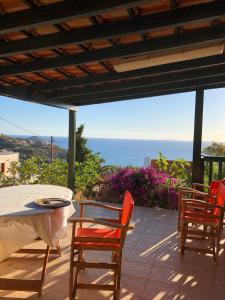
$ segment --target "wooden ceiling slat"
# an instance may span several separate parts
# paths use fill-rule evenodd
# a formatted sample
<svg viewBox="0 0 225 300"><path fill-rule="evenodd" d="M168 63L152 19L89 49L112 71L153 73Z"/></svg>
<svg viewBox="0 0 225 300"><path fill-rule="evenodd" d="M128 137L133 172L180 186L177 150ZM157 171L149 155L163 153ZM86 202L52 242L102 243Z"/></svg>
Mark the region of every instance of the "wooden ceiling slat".
<svg viewBox="0 0 225 300"><path fill-rule="evenodd" d="M112 59L138 55L143 54L149 54L161 51L173 50L177 50L180 48L191 46L203 46L204 43L224 41L225 37L225 26L221 27L218 27L190 32L178 35L176 37L170 36L143 41L130 44L111 47L95 50L83 52L75 54L67 55L45 59L39 59L35 61L27 63L18 63L14 65L6 66L2 66L0 70L0 76L14 75L31 72L41 71L45 69L51 69L74 65L81 65L87 63L110 60ZM49 89L59 87L64 84L64 82L58 83L58 82L54 85L50 85ZM45 90L45 86L41 87ZM46 86L47 90L48 86Z"/></svg>
<svg viewBox="0 0 225 300"><path fill-rule="evenodd" d="M191 80L187 80L176 82L168 82L165 84L161 83L153 86L151 88L147 86L148 87L135 87L130 89L118 91L108 92L96 95L90 95L86 98L88 102L95 103L99 101L103 100L110 103L110 99L117 98L121 98L131 96L136 100L137 95L151 93L162 92L166 89L168 90L173 88L176 89L187 87L187 88L191 87L195 87L207 85L221 84L221 87L225 85L225 73L211 78L210 77ZM84 96L79 96L75 97L73 96L70 98L65 98L50 100L49 98L49 102L58 103L63 103L81 105L85 100Z"/></svg>
<svg viewBox="0 0 225 300"><path fill-rule="evenodd" d="M130 80L113 83L106 83L93 86L89 86L81 87L74 88L63 91L55 91L47 95L47 98L50 99L64 98L74 96L85 96L94 94L94 95L98 94L101 98L101 94L107 92L111 92L119 90L124 90L139 87L139 88L148 86L150 88L155 85L161 83L165 84L166 83L177 82L186 80L190 80L210 77L222 75L225 75L225 63L224 65L214 66L197 70L191 70L183 72L171 73L168 77L168 74L163 74L156 76L150 76L142 78L138 78Z"/></svg>
<svg viewBox="0 0 225 300"><path fill-rule="evenodd" d="M144 3L155 0L112 0L108 1L104 0L68 0L62 2L46 5L27 10L20 11L5 15L0 17L0 32L1 34L9 32L17 31L30 28L41 25L46 25L64 22L74 19L93 16L105 12L120 8L125 8L143 4Z"/></svg>
<svg viewBox="0 0 225 300"><path fill-rule="evenodd" d="M203 58L182 62L158 66L142 69L120 73L97 74L93 77L87 77L65 80L61 86L61 89L71 87L90 86L102 83L121 80L126 80L138 78L140 77L151 76L153 77L162 74L166 74L168 77L168 74L180 72L187 72L190 70L204 69L206 70L212 67L217 66L221 66L225 69L225 56L218 55L218 56ZM41 91L43 85L31 85L30 89L33 93ZM51 89L51 85L50 83L49 89Z"/></svg>
<svg viewBox="0 0 225 300"><path fill-rule="evenodd" d="M205 84L201 85L202 84L190 86L190 85L183 86L182 88L175 88L172 86L169 87L159 91L149 91L146 93L142 93L135 95L135 97L132 95L120 97L113 97L109 99L99 99L95 101L84 100L84 101L77 103L73 103L67 104L69 103L63 102L58 104L59 106L67 108L73 106L71 105L78 106L90 105L108 103L122 101L138 99L150 98L153 97L183 93L189 92L196 91L196 88L211 89L215 89L222 88L225 86L225 82L221 82L223 83L208 84L210 85Z"/></svg>
<svg viewBox="0 0 225 300"><path fill-rule="evenodd" d="M24 86L21 90L21 88L20 86L16 87L10 86L1 86L0 89L0 94L4 96L16 98L16 99L27 100L29 101L30 99L30 95L28 91L27 87Z"/></svg>
<svg viewBox="0 0 225 300"><path fill-rule="evenodd" d="M201 69L205 70L209 76L211 70L213 76L213 68L219 66L218 72L222 72L223 69L225 69L225 56L217 56L213 57L208 57L206 58L178 63L170 64L132 71L127 72L119 74L115 73L102 74L96 75L93 77L88 77L72 79L65 80L63 81L64 85L61 85L61 89L67 87L82 86L89 85L90 86L100 83L115 81L120 80L125 80L134 79L139 77L143 77L150 76L153 78L160 74L165 74L165 79L168 75L173 77L173 73L179 73L183 71L187 73L194 70ZM39 84L32 84L30 87L31 92L41 92L42 86L46 86L50 89L51 86L55 86L55 82L52 82L48 84L41 83ZM62 90L62 94L67 94L67 91ZM127 82L123 82L124 86L125 89L126 83ZM152 79L153 83L156 80ZM208 68L209 69L208 74L207 72ZM88 86L87 89L88 92Z"/></svg>
<svg viewBox="0 0 225 300"><path fill-rule="evenodd" d="M151 95L149 94L154 93L163 94L163 90L180 89L184 88L188 90L191 87L217 85L217 87L225 87L225 75L223 69L224 66L222 66L217 69L218 74L216 74L216 68L214 68L214 76L210 76L207 73L207 68L203 68L206 70L192 71L193 75L188 76L184 70L183 75L177 74L168 77L167 82L162 77L159 81L152 84L149 81L149 85L145 86L141 85L136 86L133 83L132 87L126 88L127 83L125 83L124 88L120 90L109 91L105 91L99 94L86 95L86 98L84 95L80 96L74 96L55 99L56 98L51 99L43 96L37 95L32 95L30 92L29 87L25 88L13 87L0 87L0 93L3 95L40 103L51 103L54 105L60 106L62 103L72 105L81 105L98 103L105 102L110 102L114 99L121 100L125 100L129 97L134 99L145 94Z"/></svg>
<svg viewBox="0 0 225 300"><path fill-rule="evenodd" d="M86 85L91 86L101 83L122 80L126 80L149 76L153 78L161 74L165 74L170 78L171 74L176 73L180 74L182 72L196 71L199 69L203 71L206 70L210 70L218 65L218 72L221 72L221 68L225 67L225 55L218 55L216 56L203 58L187 61L169 64L142 69L121 73L96 74L95 76L91 76L80 78L76 78L50 82L47 84L41 83L29 85L29 87L16 87L16 91L14 87L2 87L2 91L8 95L18 93L21 97L25 97L29 94L29 97L36 97L38 93L42 90L43 86L51 90L58 82L58 86L61 82L61 88L76 86L79 87ZM42 92L41 97L46 97ZM64 93L63 89L61 93Z"/></svg>
<svg viewBox="0 0 225 300"><path fill-rule="evenodd" d="M60 107L69 107L73 105L84 105L140 98L194 90L199 87L206 88L225 87L225 55L221 55L162 65L122 73L118 73L113 70L113 64L120 62L122 58L148 54L160 55L164 53L174 53L188 49L193 49L225 42L225 6L224 1L210 1L198 0L186 1L187 5L183 6L182 2L174 0L162 0L163 8L158 10L152 3L160 3L154 0L137 1L127 0L65 0L53 4L54 0L48 0L40 2L25 0L34 4L22 11L15 8L11 13L6 9L4 15L0 16L0 34L4 34L0 43L0 56L14 63L9 65L1 65L0 72L1 81L0 88L0 94L19 99ZM84 29L83 24L91 19L92 24ZM143 3L149 3L143 13ZM54 50L57 56L50 57ZM79 20L84 21L79 28ZM29 61L24 60L29 54ZM42 57L42 52L47 55Z"/></svg>
<svg viewBox="0 0 225 300"><path fill-rule="evenodd" d="M225 6L222 1L205 4L182 8L178 10L159 13L150 16L139 16L126 20L106 24L91 26L87 28L75 29L63 32L54 33L42 36L32 37L32 38L0 43L0 57L12 55L18 53L26 53L43 49L51 49L72 44L82 44L104 39L109 39L134 33L141 33L150 32L162 28L166 28L169 26L180 26L194 21L211 20L225 16Z"/></svg>

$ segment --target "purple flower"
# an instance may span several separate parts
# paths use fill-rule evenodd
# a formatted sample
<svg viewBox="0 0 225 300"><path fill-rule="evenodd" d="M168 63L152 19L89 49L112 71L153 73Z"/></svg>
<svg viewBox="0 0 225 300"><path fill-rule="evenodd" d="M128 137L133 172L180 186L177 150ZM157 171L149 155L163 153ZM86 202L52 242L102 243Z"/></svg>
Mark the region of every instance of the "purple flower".
<svg viewBox="0 0 225 300"><path fill-rule="evenodd" d="M120 168L112 174L107 176L106 181L107 179L108 188L104 192L103 199L116 199L113 201L121 201L126 190L129 190L133 196L135 200L137 205L159 206L167 208L177 208L177 200L178 196L175 190L169 188L169 183L170 179L166 173L150 168L130 168Z"/></svg>

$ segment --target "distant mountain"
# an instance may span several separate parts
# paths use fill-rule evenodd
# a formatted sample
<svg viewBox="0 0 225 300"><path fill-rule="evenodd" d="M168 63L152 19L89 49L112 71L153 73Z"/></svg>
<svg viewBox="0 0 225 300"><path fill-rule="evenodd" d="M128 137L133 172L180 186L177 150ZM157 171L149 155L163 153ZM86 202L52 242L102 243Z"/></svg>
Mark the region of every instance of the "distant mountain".
<svg viewBox="0 0 225 300"><path fill-rule="evenodd" d="M41 142L42 140L40 137L36 136L32 136L27 138L28 141L37 142Z"/></svg>
<svg viewBox="0 0 225 300"><path fill-rule="evenodd" d="M6 150L15 152L19 152L20 156L21 159L25 159L30 157L33 156L38 156L42 158L43 160L50 161L51 154L50 143L47 141L40 138L35 137L25 138L20 138L10 137L6 135L0 134L0 150ZM53 157L55 158L66 159L67 154L67 150L63 149L58 146L53 144Z"/></svg>

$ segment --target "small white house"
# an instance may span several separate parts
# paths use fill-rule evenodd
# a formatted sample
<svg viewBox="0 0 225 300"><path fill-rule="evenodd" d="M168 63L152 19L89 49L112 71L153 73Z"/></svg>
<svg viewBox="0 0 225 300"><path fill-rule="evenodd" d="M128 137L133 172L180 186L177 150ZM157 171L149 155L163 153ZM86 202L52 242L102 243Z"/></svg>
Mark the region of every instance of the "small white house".
<svg viewBox="0 0 225 300"><path fill-rule="evenodd" d="M47 141L44 140L40 142L40 145L45 146L47 146L51 144Z"/></svg>
<svg viewBox="0 0 225 300"><path fill-rule="evenodd" d="M151 157L145 157L143 165L144 169L145 168L149 167L151 163Z"/></svg>
<svg viewBox="0 0 225 300"><path fill-rule="evenodd" d="M1 151L0 152L0 173L2 173L9 176L10 174L9 170L12 162L18 162L19 160L19 153L15 152L7 151L3 150Z"/></svg>

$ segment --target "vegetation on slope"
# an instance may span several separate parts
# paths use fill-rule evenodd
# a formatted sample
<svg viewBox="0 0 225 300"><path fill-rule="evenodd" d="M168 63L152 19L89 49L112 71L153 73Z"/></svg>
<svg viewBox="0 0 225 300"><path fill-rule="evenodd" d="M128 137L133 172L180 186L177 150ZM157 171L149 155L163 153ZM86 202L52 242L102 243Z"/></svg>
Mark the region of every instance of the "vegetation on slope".
<svg viewBox="0 0 225 300"><path fill-rule="evenodd" d="M212 142L212 144L207 147L204 148L203 151L204 154L215 156L225 156L225 145L222 143Z"/></svg>
<svg viewBox="0 0 225 300"><path fill-rule="evenodd" d="M0 134L0 151L3 150L11 151L15 152L19 152L20 158L21 159L27 159L33 156L40 157L44 160L46 161L50 161L51 153L51 149L50 144L46 143L46 141L43 141L39 139L36 140L32 139L26 139L10 137L6 135ZM67 155L67 151L55 145L53 145L53 154L54 158L57 158L65 160Z"/></svg>

